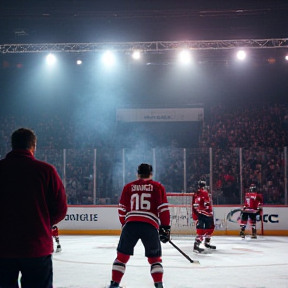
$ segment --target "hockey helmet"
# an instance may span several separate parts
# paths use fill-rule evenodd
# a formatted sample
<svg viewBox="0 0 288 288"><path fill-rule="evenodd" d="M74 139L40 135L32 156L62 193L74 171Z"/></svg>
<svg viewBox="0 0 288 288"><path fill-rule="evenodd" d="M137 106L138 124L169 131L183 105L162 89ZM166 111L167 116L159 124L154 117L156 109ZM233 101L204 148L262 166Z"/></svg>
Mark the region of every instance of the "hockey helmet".
<svg viewBox="0 0 288 288"><path fill-rule="evenodd" d="M146 164L147 163L143 163L139 165L137 171L138 174L150 175L153 171L152 165Z"/></svg>
<svg viewBox="0 0 288 288"><path fill-rule="evenodd" d="M256 185L255 184L251 184L249 188L249 191L252 192L256 192Z"/></svg>
<svg viewBox="0 0 288 288"><path fill-rule="evenodd" d="M206 186L206 182L203 180L199 180L198 183L198 188L202 188Z"/></svg>

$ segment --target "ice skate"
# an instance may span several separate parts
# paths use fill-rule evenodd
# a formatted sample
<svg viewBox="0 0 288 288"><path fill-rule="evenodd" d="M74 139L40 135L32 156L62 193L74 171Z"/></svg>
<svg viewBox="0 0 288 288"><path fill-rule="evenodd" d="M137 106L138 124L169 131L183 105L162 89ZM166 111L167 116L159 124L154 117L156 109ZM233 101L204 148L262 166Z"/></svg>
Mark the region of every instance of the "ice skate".
<svg viewBox="0 0 288 288"><path fill-rule="evenodd" d="M243 239L245 239L245 233L242 229L239 234L239 236Z"/></svg>
<svg viewBox="0 0 288 288"><path fill-rule="evenodd" d="M109 286L106 286L106 288L125 288L123 286L119 286L119 283L114 281L111 281Z"/></svg>
<svg viewBox="0 0 288 288"><path fill-rule="evenodd" d="M245 227L241 227L241 229L239 235L242 239L245 239Z"/></svg>
<svg viewBox="0 0 288 288"><path fill-rule="evenodd" d="M57 253L62 251L62 249L60 245L57 245L56 252Z"/></svg>
<svg viewBox="0 0 288 288"><path fill-rule="evenodd" d="M157 282L159 283L154 283L154 286L157 288L164 288L164 284L161 282Z"/></svg>
<svg viewBox="0 0 288 288"><path fill-rule="evenodd" d="M216 246L214 245L210 245L209 243L205 243L204 246L207 248L214 250L216 249Z"/></svg>
<svg viewBox="0 0 288 288"><path fill-rule="evenodd" d="M252 234L251 239L257 239L256 228L254 227L252 227Z"/></svg>
<svg viewBox="0 0 288 288"><path fill-rule="evenodd" d="M193 252L197 253L201 253L205 251L205 249L199 247L199 246L201 242L195 241L194 244Z"/></svg>
<svg viewBox="0 0 288 288"><path fill-rule="evenodd" d="M210 244L210 239L205 239L205 241L204 246L209 249L215 250L216 248L216 246Z"/></svg>

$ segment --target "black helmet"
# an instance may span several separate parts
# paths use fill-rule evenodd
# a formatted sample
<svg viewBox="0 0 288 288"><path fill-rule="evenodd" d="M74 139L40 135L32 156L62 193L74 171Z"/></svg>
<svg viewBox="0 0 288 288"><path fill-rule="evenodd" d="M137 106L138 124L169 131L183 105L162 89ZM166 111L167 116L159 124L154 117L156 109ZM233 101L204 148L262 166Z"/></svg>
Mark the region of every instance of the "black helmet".
<svg viewBox="0 0 288 288"><path fill-rule="evenodd" d="M252 192L256 192L256 185L255 184L251 184L249 188L249 191Z"/></svg>
<svg viewBox="0 0 288 288"><path fill-rule="evenodd" d="M201 188L206 186L206 182L203 180L199 180L198 183L198 188Z"/></svg>
<svg viewBox="0 0 288 288"><path fill-rule="evenodd" d="M147 163L143 163L139 165L137 171L138 174L150 175L153 171L152 165L146 164Z"/></svg>

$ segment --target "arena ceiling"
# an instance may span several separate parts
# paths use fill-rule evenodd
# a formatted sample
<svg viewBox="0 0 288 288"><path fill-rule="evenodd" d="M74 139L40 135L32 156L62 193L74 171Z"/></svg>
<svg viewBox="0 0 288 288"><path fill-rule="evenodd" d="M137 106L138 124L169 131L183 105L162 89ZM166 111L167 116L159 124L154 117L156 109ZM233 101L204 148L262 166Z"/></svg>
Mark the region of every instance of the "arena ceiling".
<svg viewBox="0 0 288 288"><path fill-rule="evenodd" d="M280 0L246 1L214 1L160 0L130 1L108 0L104 1L84 0L48 0L40 1L2 0L0 6L0 53L44 52L48 51L77 52L90 52L105 47L106 43L113 43L115 50L128 51L137 46L151 52L161 52L179 48L183 44L191 49L212 50L218 49L217 53L204 53L200 62L227 62L227 54L219 61L219 50L240 46L244 39L246 47L259 48L286 48L288 36L288 26L285 19L288 14L288 2ZM257 57L253 58L266 62L270 59L281 58L286 51L267 51L257 52ZM150 60L154 63L169 63L171 58L168 52L166 57ZM278 39L274 44L270 39Z"/></svg>
<svg viewBox="0 0 288 288"><path fill-rule="evenodd" d="M107 0L103 1L87 0L32 0L28 1L16 0L2 0L0 6L0 44L23 43L80 43L103 42L176 41L220 40L251 39L282 38L288 37L288 26L286 22L288 11L288 2L283 0L246 1L241 0L237 1L205 0L200 1L182 0L159 0L131 1Z"/></svg>
<svg viewBox="0 0 288 288"><path fill-rule="evenodd" d="M277 95L282 99L286 98L288 65L284 64L284 69L275 69L274 59L281 58L286 51L286 45L281 46L288 38L287 16L288 12L288 0L264 0L260 1L242 0L225 1L220 0L106 0L101 1L91 0L2 0L0 4L0 63L13 63L6 69L2 64L1 69L0 85L7 95L22 95L26 90L21 88L32 80L33 66L40 55L33 52L45 51L52 46L63 52L79 47L83 57L90 57L86 48L99 47L99 43L115 43L122 47L133 43L155 45L160 44L176 46L180 43L227 43L239 43L245 38L251 46L260 44L260 48L270 43L273 49L253 49L255 64L258 69L260 61L270 68L264 69L239 71L228 65L229 49L224 49L225 45L212 50L202 50L199 63L206 68L195 76L191 73L183 78L180 74L171 81L169 71L163 65L171 64L174 56L170 49L162 49L167 52L154 50L148 63L162 66L147 66L140 71L131 70L132 77L119 78L119 84L115 90L124 92L116 99L124 99L128 103L151 103L175 102L175 95L181 94L183 104L207 101L208 102L220 97L232 100L236 98L250 101L251 95L257 94L262 99ZM76 78L80 88L83 82L87 88L84 92L79 88L78 94L92 94L96 88L89 69L84 66L82 68L84 80ZM64 89L71 87L62 83L54 87L61 97ZM37 87L31 92L31 97L35 94L49 94L49 88L44 91ZM24 63L24 69L13 70L9 68L18 67L18 63ZM63 57L73 57L75 53L62 53ZM10 79L15 80L19 85L8 85ZM78 68L69 69L77 75ZM23 47L33 53L23 53ZM6 53L8 49L17 49L12 53ZM66 95L76 95L75 89ZM68 43L77 43L73 47ZM224 67L221 71L218 64ZM272 39L278 39L276 43ZM207 95L206 101L203 95Z"/></svg>

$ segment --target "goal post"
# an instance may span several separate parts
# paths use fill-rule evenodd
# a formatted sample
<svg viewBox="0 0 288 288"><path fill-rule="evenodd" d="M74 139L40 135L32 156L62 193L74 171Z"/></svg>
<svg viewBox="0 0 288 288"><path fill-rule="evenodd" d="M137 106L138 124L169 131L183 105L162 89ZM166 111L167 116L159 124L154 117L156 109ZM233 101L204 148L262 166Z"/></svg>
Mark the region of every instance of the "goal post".
<svg viewBox="0 0 288 288"><path fill-rule="evenodd" d="M196 221L193 220L192 215L192 200L195 193L178 193L167 193L167 199L169 204L170 216L171 234L178 235L196 235ZM241 205L233 205L221 206L214 207L214 216L215 229L213 233L215 235L235 235L239 236L240 222L239 222L242 209ZM263 226L263 214L262 217L262 221L258 220L256 223L257 233L259 235L264 235ZM246 235L251 235L251 225L252 224L248 223L246 230Z"/></svg>
<svg viewBox="0 0 288 288"><path fill-rule="evenodd" d="M171 234L182 235L195 235L196 233L195 222L192 218L192 210L191 206L192 200L194 193L167 193L167 198L169 203L170 215Z"/></svg>

